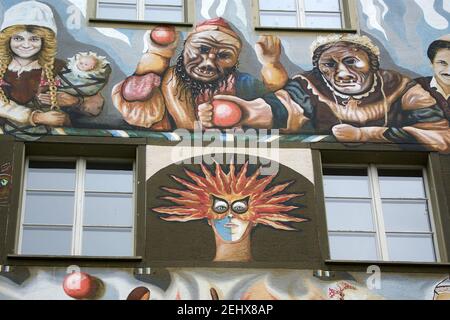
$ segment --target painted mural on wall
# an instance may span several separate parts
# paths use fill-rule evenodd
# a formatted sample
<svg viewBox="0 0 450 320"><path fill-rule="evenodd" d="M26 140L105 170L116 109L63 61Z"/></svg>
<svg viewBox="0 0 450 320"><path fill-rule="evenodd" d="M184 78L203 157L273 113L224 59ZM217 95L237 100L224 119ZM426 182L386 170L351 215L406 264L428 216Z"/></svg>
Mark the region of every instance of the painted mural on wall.
<svg viewBox="0 0 450 320"><path fill-rule="evenodd" d="M262 69L263 83L251 75L237 71L239 56L243 45L239 36L224 19L218 18L205 21L197 25L194 31L189 34L183 45L183 52L178 56L176 66L169 66L170 60L174 55L178 42L178 36L174 28L161 27L148 32L144 39L147 49L138 64L135 73L113 89L113 102L128 123L140 127L163 131L169 131L177 128L194 129L195 123L205 117L200 112L201 104L212 101L218 94L228 94L248 100L254 99L270 91L282 88L287 77L287 73L278 60L281 53L280 41L274 37L266 36L261 38L258 44ZM234 121L225 119L215 119L216 127L227 127L244 125L243 120L233 115L233 111L225 112L224 117L238 118Z"/></svg>
<svg viewBox="0 0 450 320"><path fill-rule="evenodd" d="M449 35L431 40L428 55L433 66L434 76L415 79L399 71L382 68L383 60L387 58L375 41L367 36L347 34L320 36L311 45L310 61L313 67L310 71L292 72L292 57L285 57L282 51L292 52L292 43L284 42L276 36L260 36L254 47L247 39L246 31L240 32L225 18L209 18L196 24L192 32L185 34L177 31L172 27L158 27L146 32L143 39L136 47L144 46L144 52L131 76L121 78L112 67L110 63L120 58L112 52L100 55L95 47L76 53L64 61L56 58L57 42L57 16L51 6L36 1L11 4L4 13L0 36L1 82L1 106L2 132L24 139L31 139L47 134L102 134L94 129L129 130L135 136L184 128L219 129L248 128L278 129L286 135L326 135L333 141L345 143L380 143L421 146L430 150L446 153L450 152L449 106L450 78L449 64L450 60ZM253 61L249 66L241 67L242 52L251 52ZM102 30L102 38L106 34L122 39L114 29ZM361 4L365 13L370 6L365 2ZM252 70L249 74L239 69Z"/></svg>
<svg viewBox="0 0 450 320"><path fill-rule="evenodd" d="M146 232L146 242L152 243L152 247L145 249L148 259L157 263L165 261L167 266L188 265L216 266L221 267L230 262L251 267L267 263L281 267L287 263L301 263L307 261L318 261L320 257L319 239L316 231L317 223L315 215L314 190L314 183L294 169L278 162L258 156L228 153L219 153L209 160L206 155L187 159L182 165L177 163L167 164L163 161L160 168L147 181L147 202L146 223L149 227ZM219 158L224 158L221 164L214 162Z"/></svg>
<svg viewBox="0 0 450 320"><path fill-rule="evenodd" d="M297 206L286 204L287 201L303 196L303 194L295 193L282 193L293 181L271 185L276 176L272 175L262 177L258 168L253 174L248 175L248 161L238 170L232 162L228 167L228 173L225 172L221 165L216 163L215 170L211 171L204 164L200 165L202 174L198 174L185 169L186 175L193 181L188 181L176 176L172 176L184 189L162 188L173 195L162 198L176 204L176 206L152 208L156 212L162 214L161 219L171 222L185 222L206 219L214 231L216 247L215 261L233 261L246 262L252 260L251 239L252 229L261 224L280 230L292 231L297 230L288 223L300 223L308 220L287 213L299 208Z"/></svg>
<svg viewBox="0 0 450 320"><path fill-rule="evenodd" d="M9 202L10 195L12 190L12 164L9 162L5 163L0 165L0 205L7 205Z"/></svg>
<svg viewBox="0 0 450 320"><path fill-rule="evenodd" d="M33 300L161 300L383 300L421 300L448 299L448 275L438 274L407 274L383 273L377 287L368 287L369 274L364 273L336 273L329 277L315 277L313 270L287 270L219 269L162 269L145 276L135 276L132 269L87 269L78 274L67 274L64 268L18 268L12 272L0 274L0 300L20 299ZM71 281L72 289L68 290L68 280L71 276L79 281ZM17 281L19 273L26 273L27 277ZM100 290L97 283L101 283Z"/></svg>
<svg viewBox="0 0 450 320"><path fill-rule="evenodd" d="M450 278L447 278L437 284L434 290L434 293L433 300L450 300Z"/></svg>
<svg viewBox="0 0 450 320"><path fill-rule="evenodd" d="M99 92L103 87L108 78L109 73L108 66L104 59L100 59L94 54L79 54L68 62L55 59L58 47L57 40L57 27L52 9L45 4L35 1L30 2L22 2L10 8L5 12L0 35L0 50L1 67L0 73L1 85L0 89L2 128L4 133L28 140L51 133L51 128L71 126L71 117L81 116L97 116L101 111L105 101Z"/></svg>

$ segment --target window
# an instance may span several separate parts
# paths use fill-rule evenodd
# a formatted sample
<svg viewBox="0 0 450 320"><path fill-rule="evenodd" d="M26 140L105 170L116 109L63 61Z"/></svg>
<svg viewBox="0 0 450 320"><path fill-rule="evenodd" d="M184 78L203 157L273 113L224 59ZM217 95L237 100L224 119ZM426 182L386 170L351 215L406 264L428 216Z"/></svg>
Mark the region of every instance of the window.
<svg viewBox="0 0 450 320"><path fill-rule="evenodd" d="M370 165L366 167L324 167L323 174L326 212L331 259L338 260L399 261L414 262L436 262L438 258L434 227L431 214L426 179L426 171L422 168L407 169Z"/></svg>
<svg viewBox="0 0 450 320"><path fill-rule="evenodd" d="M345 13L344 2L339 0L279 0L275 1L269 0L259 0L259 19L261 27L313 28L322 29L338 29L345 28Z"/></svg>
<svg viewBox="0 0 450 320"><path fill-rule="evenodd" d="M96 18L105 19L141 21L169 22L178 23L182 23L186 22L187 8L187 1L183 0L98 0L97 3L96 14Z"/></svg>
<svg viewBox="0 0 450 320"><path fill-rule="evenodd" d="M26 166L19 240L18 253L24 255L62 255L85 256L134 256L134 247L134 163L129 161L93 160L82 158L71 160L66 159L52 160L40 160L31 158L26 160Z"/></svg>

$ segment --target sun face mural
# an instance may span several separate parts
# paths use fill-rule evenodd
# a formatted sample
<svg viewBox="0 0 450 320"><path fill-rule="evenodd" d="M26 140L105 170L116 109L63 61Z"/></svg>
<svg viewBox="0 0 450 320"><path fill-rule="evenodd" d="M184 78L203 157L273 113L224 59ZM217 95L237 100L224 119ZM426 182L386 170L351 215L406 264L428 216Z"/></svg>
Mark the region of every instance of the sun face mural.
<svg viewBox="0 0 450 320"><path fill-rule="evenodd" d="M290 200L304 196L299 193L281 193L293 182L288 182L271 186L275 175L261 177L259 168L254 174L248 176L248 161L238 170L232 162L229 166L229 170L227 174L219 164L215 165L214 173L203 164L200 165L203 176L185 169L185 173L193 181L189 181L175 176L171 177L185 188L179 189L163 187L164 190L176 196L165 196L164 199L176 204L176 206L152 208L156 212L162 214L161 219L172 222L185 222L206 219L214 232L216 244L216 255L213 261L252 261L250 236L253 228L260 224L280 230L292 231L296 229L289 224L293 222L300 223L308 220L287 213L299 208L297 206L285 204Z"/></svg>

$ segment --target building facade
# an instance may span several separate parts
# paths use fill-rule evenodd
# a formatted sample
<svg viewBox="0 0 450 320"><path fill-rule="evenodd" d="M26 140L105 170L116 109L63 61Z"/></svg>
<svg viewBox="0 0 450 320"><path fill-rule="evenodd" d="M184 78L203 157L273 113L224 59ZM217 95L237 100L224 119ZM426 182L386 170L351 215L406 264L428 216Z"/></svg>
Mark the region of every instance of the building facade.
<svg viewBox="0 0 450 320"><path fill-rule="evenodd" d="M4 0L0 5L0 299L249 300L446 299L450 298L450 6L448 1L336 0L221 1L94 0L30 1Z"/></svg>

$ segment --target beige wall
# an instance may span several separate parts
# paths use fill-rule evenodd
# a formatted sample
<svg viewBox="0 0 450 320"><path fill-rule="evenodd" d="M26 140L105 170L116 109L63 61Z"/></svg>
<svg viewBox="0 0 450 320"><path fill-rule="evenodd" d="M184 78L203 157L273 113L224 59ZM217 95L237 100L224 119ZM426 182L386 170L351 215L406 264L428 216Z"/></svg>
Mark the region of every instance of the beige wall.
<svg viewBox="0 0 450 320"><path fill-rule="evenodd" d="M312 157L312 153L310 149L302 149L272 148L268 149L256 148L221 148L166 146L154 146L148 145L147 150L146 179L148 179L160 170L171 164L203 155L209 155L213 153L233 153L258 156L278 162L296 171L305 177L314 184L314 177Z"/></svg>

